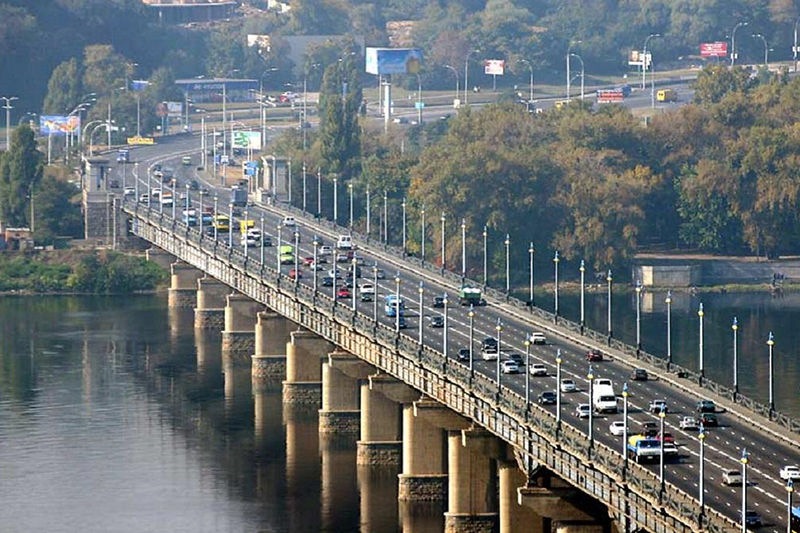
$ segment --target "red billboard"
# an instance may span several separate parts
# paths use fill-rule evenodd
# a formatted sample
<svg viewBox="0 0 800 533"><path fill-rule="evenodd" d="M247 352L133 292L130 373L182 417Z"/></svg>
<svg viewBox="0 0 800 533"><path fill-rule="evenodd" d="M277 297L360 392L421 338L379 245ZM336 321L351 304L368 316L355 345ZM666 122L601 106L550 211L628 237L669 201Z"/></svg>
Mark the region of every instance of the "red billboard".
<svg viewBox="0 0 800 533"><path fill-rule="evenodd" d="M727 42L715 42L711 43L702 43L700 46L700 55L705 58L706 57L727 57Z"/></svg>
<svg viewBox="0 0 800 533"><path fill-rule="evenodd" d="M621 90L597 90L597 103L618 103L624 101L624 92Z"/></svg>

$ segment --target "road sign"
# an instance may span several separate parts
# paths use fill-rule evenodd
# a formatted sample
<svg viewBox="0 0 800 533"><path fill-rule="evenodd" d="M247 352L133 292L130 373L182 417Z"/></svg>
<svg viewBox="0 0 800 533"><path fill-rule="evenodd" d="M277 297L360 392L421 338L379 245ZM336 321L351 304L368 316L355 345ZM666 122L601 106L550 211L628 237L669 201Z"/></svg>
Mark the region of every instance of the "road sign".
<svg viewBox="0 0 800 533"><path fill-rule="evenodd" d="M418 102L415 102L415 109L422 109L425 107L425 103L420 101L416 101Z"/></svg>
<svg viewBox="0 0 800 533"><path fill-rule="evenodd" d="M700 46L700 55L703 57L727 57L727 42L713 42L711 43L702 43Z"/></svg>

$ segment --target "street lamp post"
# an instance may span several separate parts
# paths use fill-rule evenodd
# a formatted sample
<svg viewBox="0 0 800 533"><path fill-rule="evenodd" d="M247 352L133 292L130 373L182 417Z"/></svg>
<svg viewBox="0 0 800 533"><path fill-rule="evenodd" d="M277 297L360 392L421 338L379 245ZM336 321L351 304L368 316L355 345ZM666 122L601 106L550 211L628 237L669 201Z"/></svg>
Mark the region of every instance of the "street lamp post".
<svg viewBox="0 0 800 533"><path fill-rule="evenodd" d="M443 353L444 359L443 364L446 372L448 357L448 314L449 303L447 293L443 294L443 315L444 319L443 336Z"/></svg>
<svg viewBox="0 0 800 533"><path fill-rule="evenodd" d="M349 201L349 230L352 234L354 222L354 208L353 189L353 185L352 181L348 181Z"/></svg>
<svg viewBox="0 0 800 533"><path fill-rule="evenodd" d="M524 344L526 352L525 361L525 403L526 407L525 411L527 417L530 407L530 370L529 372L531 358L530 351L531 342L529 334L526 334Z"/></svg>
<svg viewBox="0 0 800 533"><path fill-rule="evenodd" d="M260 267L263 269L265 261L265 220L262 215L260 218L260 229L261 233L260 238L260 255L259 259ZM201 196L201 203L202 201L202 194Z"/></svg>
<svg viewBox="0 0 800 533"><path fill-rule="evenodd" d="M762 41L764 45L764 60L765 68L768 69L769 67L769 61L768 63L769 55L768 57L769 51L768 44L765 37L761 34L760 33L758 34L753 34L752 37L755 38L760 38Z"/></svg>
<svg viewBox="0 0 800 533"><path fill-rule="evenodd" d="M461 255L461 273L462 283L466 276L466 222L465 218L462 218L461 227L461 242L462 246Z"/></svg>
<svg viewBox="0 0 800 533"><path fill-rule="evenodd" d="M699 306L698 314L699 320L699 381L702 383L704 376L704 309L702 301Z"/></svg>
<svg viewBox="0 0 800 533"><path fill-rule="evenodd" d="M507 233L504 241L506 260L506 300L508 300L510 293L510 238Z"/></svg>
<svg viewBox="0 0 800 533"><path fill-rule="evenodd" d="M234 207L232 202L229 203L228 240L229 249L232 249L233 245L234 221L233 209ZM174 195L173 197L173 206L174 204Z"/></svg>
<svg viewBox="0 0 800 533"><path fill-rule="evenodd" d="M424 284L420 280L418 289L419 299L419 309L418 332L418 344L420 348L423 346L423 321L424 299L423 301L424 293ZM375 296L377 297L377 293Z"/></svg>
<svg viewBox="0 0 800 533"><path fill-rule="evenodd" d="M585 263L582 259L579 267L580 275L580 322L581 334L583 334L585 323Z"/></svg>
<svg viewBox="0 0 800 533"><path fill-rule="evenodd" d="M774 385L774 367L773 363L774 357L774 340L773 333L770 332L767 340L769 361L769 401L770 411L775 411Z"/></svg>
<svg viewBox="0 0 800 533"><path fill-rule="evenodd" d="M665 299L667 315L666 317L667 321L666 342L667 364L667 370L669 370L672 362L671 339L671 306L672 302L671 291L668 291L666 299Z"/></svg>
<svg viewBox="0 0 800 533"><path fill-rule="evenodd" d="M299 283L299 279L301 274L299 270L299 257L300 253L299 242L300 235L299 231L295 230L294 233L294 269L294 280L295 289Z"/></svg>
<svg viewBox="0 0 800 533"><path fill-rule="evenodd" d="M366 192L366 235L368 240L370 238L371 230L371 192L370 187L371 186L367 185Z"/></svg>
<svg viewBox="0 0 800 533"><path fill-rule="evenodd" d="M580 75L581 79L581 91L580 95L581 100L584 100L585 92L585 65L583 60L581 56L572 52L571 56L576 58L580 61L581 65L581 71Z"/></svg>
<svg viewBox="0 0 800 533"><path fill-rule="evenodd" d="M407 202L405 197L401 203L402 227L402 245L403 255L407 254L406 253L407 245Z"/></svg>
<svg viewBox="0 0 800 533"><path fill-rule="evenodd" d="M3 107L6 111L6 151L10 151L11 147L10 134L10 112L13 107L10 103L19 98L17 97L6 97L0 97L0 100L6 101Z"/></svg>
<svg viewBox="0 0 800 533"><path fill-rule="evenodd" d="M465 62L465 78L464 85L464 104L468 106L468 87L469 85L468 80L468 76L469 58L472 53L480 53L480 50L470 50L467 54Z"/></svg>
<svg viewBox="0 0 800 533"><path fill-rule="evenodd" d="M373 322L375 326L377 326L378 318L378 269L377 262L375 262L373 266L373 285L375 293L373 299Z"/></svg>
<svg viewBox="0 0 800 533"><path fill-rule="evenodd" d="M610 344L613 335L612 322L612 284L613 280L611 271L609 268L607 275L607 327L608 343Z"/></svg>
<svg viewBox="0 0 800 533"><path fill-rule="evenodd" d="M304 161L302 168L302 207L303 213L307 213L307 167Z"/></svg>
<svg viewBox="0 0 800 533"><path fill-rule="evenodd" d="M589 416L588 421L589 425L588 432L589 445L590 449L593 448L593 442L594 438L593 433L594 418L593 413L594 410L591 405L593 396L593 383L594 379L593 368L590 363L589 370L587 376L589 388Z"/></svg>
<svg viewBox="0 0 800 533"><path fill-rule="evenodd" d="M705 500L705 491L704 487L705 481L705 440L707 436L704 426L701 421L699 428L698 439L700 441L699 462L699 492L698 496L700 507L701 522L704 514Z"/></svg>
<svg viewBox="0 0 800 533"><path fill-rule="evenodd" d="M798 52L800 52L800 48L798 48L798 24L800 24L800 15L796 20L794 25L793 38L793 53L794 71L798 73Z"/></svg>
<svg viewBox="0 0 800 533"><path fill-rule="evenodd" d="M791 520L792 522L792 511L794 486L792 479L788 479L786 484L787 500L787 524L786 533L792 533Z"/></svg>
<svg viewBox="0 0 800 533"><path fill-rule="evenodd" d="M218 213L218 198L215 194L214 199L214 205L213 220L212 224L214 229L214 233L215 249L217 244L218 238L218 217L217 219ZM148 209L152 201L152 190L151 188L148 203Z"/></svg>
<svg viewBox="0 0 800 533"><path fill-rule="evenodd" d="M521 62L527 65L530 71L529 94L528 106L526 106L526 110L530 111L530 105L534 104L533 103L534 97L534 69L530 61L526 59L520 59L520 63Z"/></svg>
<svg viewBox="0 0 800 533"><path fill-rule="evenodd" d="M421 260L424 265L425 260L426 240L426 235L425 212L425 204L423 203L420 211L421 221L421 240L420 244L421 252Z"/></svg>
<svg viewBox="0 0 800 533"><path fill-rule="evenodd" d="M474 321L475 313L473 304L470 305L470 310L468 314L469 318L469 364L470 380L473 376L473 370L474 330Z"/></svg>
<svg viewBox="0 0 800 533"><path fill-rule="evenodd" d="M313 290L315 297L318 290L318 269L319 267L318 258L319 238L315 235L313 241L313 259L314 263L313 276Z"/></svg>
<svg viewBox="0 0 800 533"><path fill-rule="evenodd" d="M443 275L446 267L446 216L443 210L440 218L441 224L441 272Z"/></svg>
<svg viewBox="0 0 800 533"><path fill-rule="evenodd" d="M317 218L321 220L322 214L322 193L321 195L322 190L321 169L318 168L317 175Z"/></svg>
<svg viewBox="0 0 800 533"><path fill-rule="evenodd" d="M559 348L556 355L556 381L557 379L556 388L556 425L557 429L560 429L561 421L561 368L563 360L562 357L561 349ZM526 373L530 373L530 368L526 369Z"/></svg>
<svg viewBox="0 0 800 533"><path fill-rule="evenodd" d="M567 52L566 57L566 100L570 102L571 96L571 66L570 61L571 55L571 49L574 44L579 44L583 41L570 41Z"/></svg>
<svg viewBox="0 0 800 533"><path fill-rule="evenodd" d="M663 404L659 412L660 430L660 435L659 444L660 448L659 461L659 477L661 492L663 493L665 485L665 455L664 457L665 428L666 406Z"/></svg>
<svg viewBox="0 0 800 533"><path fill-rule="evenodd" d="M740 460L742 467L742 483L741 506L741 529L742 533L747 533L746 515L747 505L747 465L749 461L749 455L745 448L743 448Z"/></svg>
<svg viewBox="0 0 800 533"><path fill-rule="evenodd" d="M731 66L734 66L737 58L735 39L736 32L739 27L749 25L749 22L738 22L734 27L731 34Z"/></svg>
<svg viewBox="0 0 800 533"><path fill-rule="evenodd" d="M637 356L640 351L642 346L641 337L641 299L642 285L640 280L637 280L635 285L636 303L636 342Z"/></svg>
<svg viewBox="0 0 800 533"><path fill-rule="evenodd" d="M357 265L358 261L356 257L353 257L352 262L351 260L352 266L351 274L353 282L353 287L351 293L351 310L355 316L356 311L357 301L356 294L358 285L357 278L357 271L358 267Z"/></svg>
<svg viewBox="0 0 800 533"><path fill-rule="evenodd" d="M451 70L454 74L456 80L455 95L455 96L456 101L459 97L460 89L459 80L459 76L458 72L456 68L450 65L444 65L444 67Z"/></svg>
<svg viewBox="0 0 800 533"><path fill-rule="evenodd" d="M280 278L281 268L281 255L280 251L282 246L282 225L278 223L277 230L277 236L276 259L276 269Z"/></svg>
<svg viewBox="0 0 800 533"><path fill-rule="evenodd" d="M529 256L529 305L532 309L535 304L534 279L534 266L535 250L533 242L531 241L528 248Z"/></svg>
<svg viewBox="0 0 800 533"><path fill-rule="evenodd" d="M501 347L502 333L503 326L499 318L498 319L495 328L497 335L497 348L496 371L497 393L499 397L500 392L501 382L501 357L502 351Z"/></svg>
<svg viewBox="0 0 800 533"><path fill-rule="evenodd" d="M647 60L647 48L649 40L652 38L660 37L660 34L650 34L645 40L643 48L642 67L642 90L646 90L646 82Z"/></svg>
<svg viewBox="0 0 800 533"><path fill-rule="evenodd" d="M623 385L622 395L623 397L623 428L622 451L624 466L627 467L628 459L627 447L628 439L628 405L629 389L626 381Z"/></svg>
<svg viewBox="0 0 800 533"><path fill-rule="evenodd" d="M333 219L334 225L338 225L338 177L334 176L332 180L333 182Z"/></svg>
<svg viewBox="0 0 800 533"><path fill-rule="evenodd" d="M559 284L558 269L560 260L559 253L556 249L553 260L554 266L554 310L555 320L558 321L559 311Z"/></svg>
<svg viewBox="0 0 800 533"><path fill-rule="evenodd" d="M389 240L388 237L388 224L389 226L388 217L388 192L384 189L383 200L384 198L383 223L384 229L383 229L385 237L385 241L388 245Z"/></svg>
<svg viewBox="0 0 800 533"><path fill-rule="evenodd" d="M484 225L482 234L483 240L483 285L484 291L488 284L488 229L486 225Z"/></svg>
<svg viewBox="0 0 800 533"><path fill-rule="evenodd" d="M738 322L738 318L734 316L733 321L731 328L733 332L733 381L734 395L737 395L739 391L738 380L738 328L739 330Z"/></svg>
<svg viewBox="0 0 800 533"><path fill-rule="evenodd" d="M401 282L400 273L398 270L395 277L395 329L396 333L399 333L400 327L400 316L401 312L400 297L400 286Z"/></svg>

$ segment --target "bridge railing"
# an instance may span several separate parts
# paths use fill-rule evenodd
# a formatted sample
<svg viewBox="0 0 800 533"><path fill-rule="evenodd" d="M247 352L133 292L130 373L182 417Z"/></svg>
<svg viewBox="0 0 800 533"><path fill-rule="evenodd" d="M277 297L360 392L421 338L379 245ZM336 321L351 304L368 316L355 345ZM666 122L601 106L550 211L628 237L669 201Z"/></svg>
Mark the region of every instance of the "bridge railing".
<svg viewBox="0 0 800 533"><path fill-rule="evenodd" d="M527 311L534 317L561 326L574 335L582 338L589 344L600 346L606 345L666 372L672 372L677 378L686 380L745 408L756 414L774 422L791 432L800 434L800 420L780 411L771 409L768 405L736 392L732 388L701 376L695 371L674 363L668 363L664 358L638 349L634 346L614 338L609 339L609 335L584 326L578 323L535 306L531 306L526 302L491 287L485 287L484 294L496 303L506 302L516 308ZM336 224L327 219L314 217L309 213L291 205L282 203L279 208L300 217L314 218L315 222L335 233L342 234L352 234L356 239L395 257L443 278L454 284L466 283L480 287L481 283L468 278L464 279L458 274L441 268L434 264L403 252L401 248L370 237L364 234Z"/></svg>
<svg viewBox="0 0 800 533"><path fill-rule="evenodd" d="M611 479L627 484L650 505L670 510L671 514L693 524L703 524L710 531L723 531L731 527L732 522L721 514L709 508L701 509L698 501L668 482L662 484L653 472L631 461L625 461L619 451L597 442L589 442L585 433L562 421L557 420L556 416L535 403L526 402L524 397L484 375L470 371L468 366L427 346L420 346L417 339L384 324L376 323L371 315L359 312L334 300L329 294L298 283L276 269L249 258L238 248L231 249L224 243L203 237L198 229L149 211L129 202L124 207L136 216L135 223L143 220L157 228L171 232L173 238L184 240L210 256L224 258L233 268L292 297L307 309L322 312L339 324L355 330L361 335L423 368L433 376L439 377L445 386L423 391L448 406L448 387L456 386L473 400L455 410L497 432L502 432L492 422L501 413L512 418L520 428L526 428L539 438L544 439L550 446L527 446L524 435L498 435L524 448L532 460L545 464L559 474L569 478L572 471L563 465L563 458L550 450L562 449L580 460L592 465ZM599 479L592 486L601 500L608 502L608 482Z"/></svg>

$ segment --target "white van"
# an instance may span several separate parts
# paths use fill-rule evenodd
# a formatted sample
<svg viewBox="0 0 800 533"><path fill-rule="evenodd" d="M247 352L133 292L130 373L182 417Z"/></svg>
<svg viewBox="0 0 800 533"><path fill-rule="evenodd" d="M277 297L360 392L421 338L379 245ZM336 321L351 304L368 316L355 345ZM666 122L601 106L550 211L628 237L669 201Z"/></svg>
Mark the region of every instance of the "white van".
<svg viewBox="0 0 800 533"><path fill-rule="evenodd" d="M336 248L342 250L353 250L353 245L351 236L347 235L340 235L338 238Z"/></svg>
<svg viewBox="0 0 800 533"><path fill-rule="evenodd" d="M593 384L592 403L595 411L599 413L617 413L618 410L617 399L611 379L596 379Z"/></svg>

